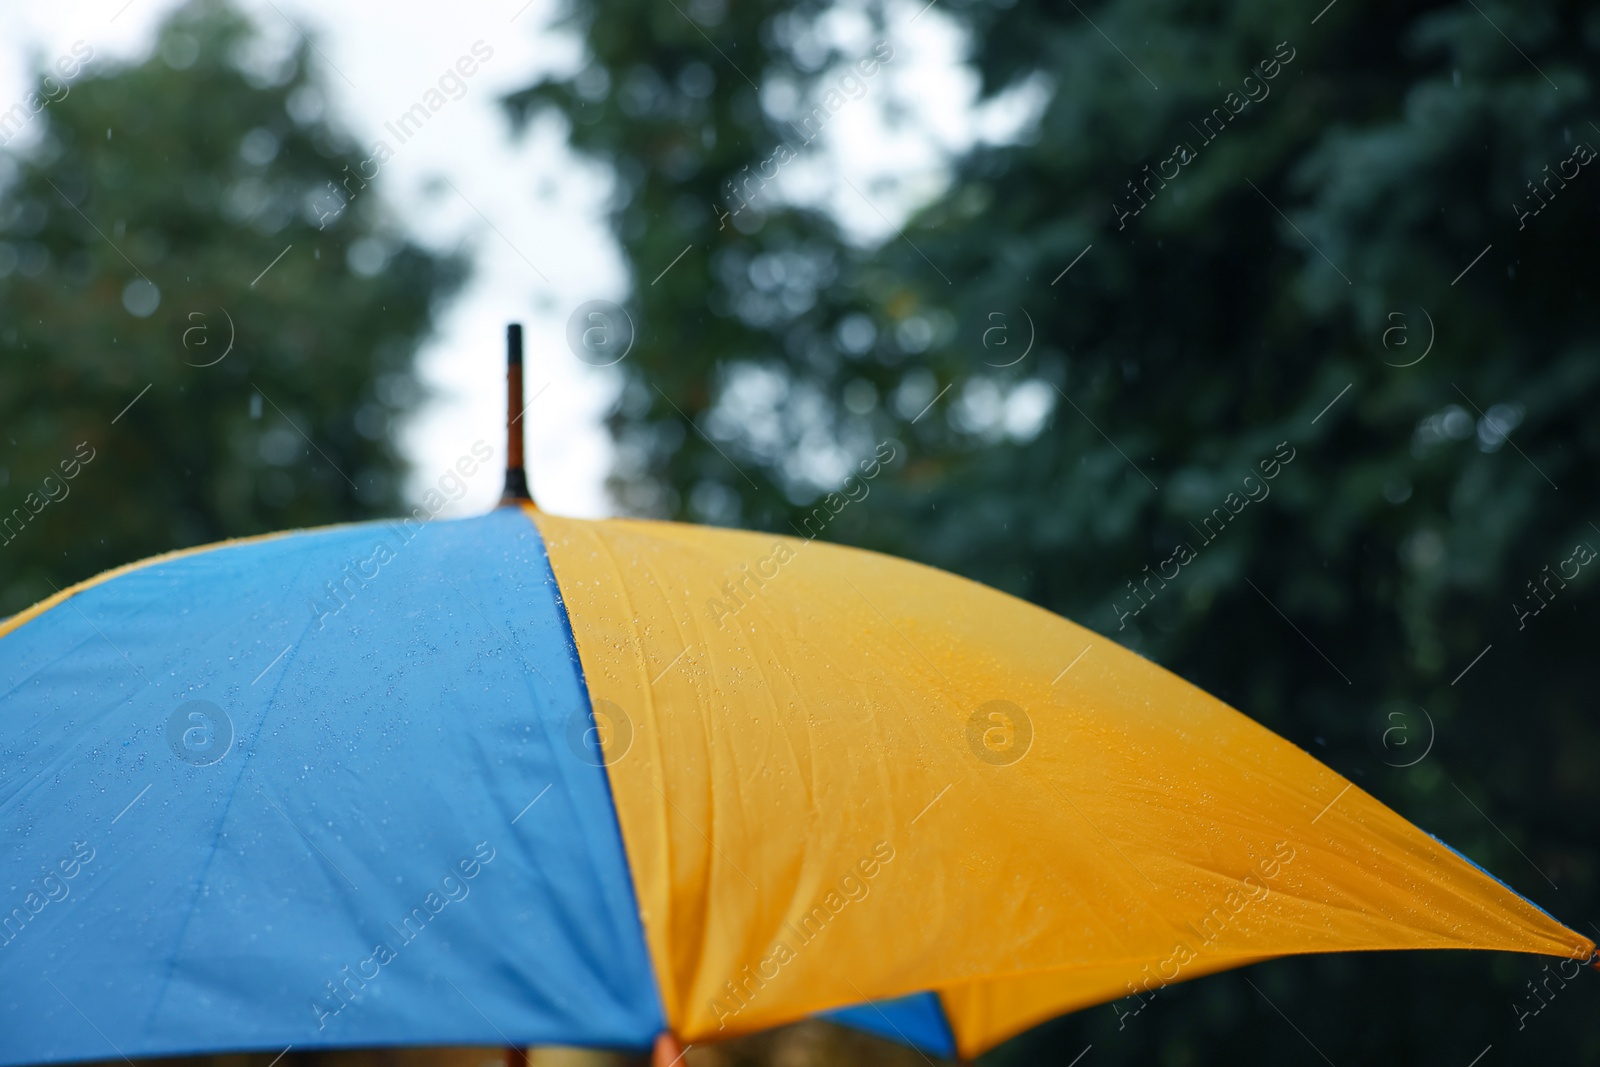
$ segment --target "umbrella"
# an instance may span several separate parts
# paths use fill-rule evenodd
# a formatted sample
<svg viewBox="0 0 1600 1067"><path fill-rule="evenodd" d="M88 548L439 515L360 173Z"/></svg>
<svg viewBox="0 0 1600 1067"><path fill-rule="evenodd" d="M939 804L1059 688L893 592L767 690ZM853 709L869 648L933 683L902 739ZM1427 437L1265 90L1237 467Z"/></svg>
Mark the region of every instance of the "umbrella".
<svg viewBox="0 0 1600 1067"><path fill-rule="evenodd" d="M1336 773L1230 707L1104 637L1020 600L926 566L802 538L638 520L579 521L543 513L525 500L515 433L507 505L479 518L430 522L427 504L410 518L245 539L161 556L74 586L0 626L0 1063L337 1046L476 1044L647 1048L659 1040L707 1041L823 1013L939 1055L973 1057L1042 1019L1111 1000L1132 1011L1163 985L1287 954L1402 948L1497 949L1589 960L1596 946ZM510 410L520 407L520 334L515 334Z"/></svg>

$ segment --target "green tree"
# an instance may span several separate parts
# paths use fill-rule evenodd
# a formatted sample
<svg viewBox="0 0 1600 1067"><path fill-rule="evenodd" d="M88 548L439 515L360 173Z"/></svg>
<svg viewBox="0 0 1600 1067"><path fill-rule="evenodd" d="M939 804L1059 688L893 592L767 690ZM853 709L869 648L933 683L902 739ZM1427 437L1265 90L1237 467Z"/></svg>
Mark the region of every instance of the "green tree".
<svg viewBox="0 0 1600 1067"><path fill-rule="evenodd" d="M24 116L32 146L0 159L0 616L104 569L158 552L287 527L354 519L398 510L401 469L391 426L420 397L412 362L438 303L457 284L462 267L411 244L383 209L372 181L381 167L328 117L307 46L273 66L248 21L220 0L195 0L163 24L154 56L122 68L92 56L69 78L52 68L40 94L59 98Z"/></svg>
<svg viewBox="0 0 1600 1067"><path fill-rule="evenodd" d="M821 535L931 562L1025 596L1143 652L1302 745L1566 920L1581 924L1600 896L1600 736L1584 671L1594 623L1592 575L1545 584L1581 540L1600 548L1593 470L1600 453L1592 293L1598 274L1591 109L1600 15L1585 5L1323 4L1102 2L1094 5L940 3L968 31L986 95L1045 78L1051 90L1036 130L1017 145L980 146L959 161L947 191L880 247L857 250L827 217L764 197L734 217L727 193L806 136L794 128L858 57L828 45L825 3L573 3L569 15L591 54L584 70L513 96L514 114L559 109L577 146L616 172L615 230L639 281L630 307L639 333L616 416L619 497L637 511L788 532L823 524L853 462L889 439L900 458ZM1337 1062L1468 1062L1488 1044L1518 1060L1600 1057L1576 991L1518 1026L1539 961L1456 953L1294 959L1167 989L1126 1029L1106 1006L1054 1022L994 1053L995 1062L1067 1062L1093 1041L1095 1063L1317 1062L1307 1038ZM1027 359L1005 368L1026 337L1025 310L1038 339ZM794 114L779 110L785 82L807 94ZM883 8L864 8L893 46Z"/></svg>

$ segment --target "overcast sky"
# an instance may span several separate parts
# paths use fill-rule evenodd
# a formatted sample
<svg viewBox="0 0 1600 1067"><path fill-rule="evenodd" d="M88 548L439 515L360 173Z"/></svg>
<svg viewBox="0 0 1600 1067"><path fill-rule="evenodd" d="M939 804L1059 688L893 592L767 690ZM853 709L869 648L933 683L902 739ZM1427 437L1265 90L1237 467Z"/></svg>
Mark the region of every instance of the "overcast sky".
<svg viewBox="0 0 1600 1067"><path fill-rule="evenodd" d="M366 145L382 137L398 150L383 170L380 191L417 240L442 250L466 249L473 261L473 278L444 312L437 335L423 349L420 371L437 395L402 432L416 497L480 437L504 449L503 331L507 321L522 320L528 333L527 394L535 398L526 417L530 481L542 508L587 518L616 512L604 486L612 451L602 421L617 391L617 373L585 365L566 348L566 320L577 306L595 298L623 302L635 283L604 221L607 173L571 155L554 123L514 142L496 100L546 72L575 70L583 60L580 42L551 28L557 0L510 0L445 4L423 0L239 0L276 47L286 47L305 32L316 42L335 117ZM896 56L864 97L842 110L825 130L823 155L783 174L787 195L828 205L861 243L898 239L894 229L917 204L937 194L948 158L980 137L1007 137L1043 98L1038 91L975 110L976 79L962 64L962 38L938 11L910 2L891 6L890 36ZM46 3L0 0L0 111L28 90L30 73L83 40L95 49L97 63L141 56L151 49L155 29L180 0L96 0ZM479 41L494 51L455 99L402 146L383 132L395 120ZM872 44L867 22L843 4L821 32L865 54ZM475 514L495 505L500 481L479 478L453 512ZM891 127L883 119L891 101L912 118ZM740 77L733 69L717 69L717 77Z"/></svg>

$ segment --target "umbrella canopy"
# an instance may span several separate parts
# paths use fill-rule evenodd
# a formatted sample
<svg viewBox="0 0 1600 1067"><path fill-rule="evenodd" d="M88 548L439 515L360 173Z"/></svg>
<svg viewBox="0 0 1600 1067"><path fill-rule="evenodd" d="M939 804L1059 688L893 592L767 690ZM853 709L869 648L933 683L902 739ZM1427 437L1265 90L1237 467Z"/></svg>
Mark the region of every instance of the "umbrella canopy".
<svg viewBox="0 0 1600 1067"><path fill-rule="evenodd" d="M906 561L800 539L645 521L560 519L523 505L469 520L365 524L260 538L160 557L79 585L0 626L0 1064L238 1050L405 1044L566 1044L644 1048L663 1030L697 1042L826 1013L938 1054L972 1056L1049 1016L1282 954L1400 948L1484 948L1589 959L1595 946L1308 755L1212 697L1089 630L997 591Z"/></svg>

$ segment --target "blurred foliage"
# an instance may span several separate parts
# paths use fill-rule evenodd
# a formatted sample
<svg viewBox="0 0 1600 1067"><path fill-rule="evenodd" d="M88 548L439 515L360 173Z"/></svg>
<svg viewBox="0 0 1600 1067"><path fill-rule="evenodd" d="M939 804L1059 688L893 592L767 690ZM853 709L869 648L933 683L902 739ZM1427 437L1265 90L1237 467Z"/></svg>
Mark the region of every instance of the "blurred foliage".
<svg viewBox="0 0 1600 1067"><path fill-rule="evenodd" d="M402 469L390 428L421 396L412 371L415 349L431 325L434 304L458 282L462 268L405 242L360 174L376 170L328 117L306 47L273 61L246 21L224 4L201 0L183 7L162 27L156 55L125 68L94 57L24 127L15 147L0 156L0 523L0 617L109 567L167 550L280 528L353 519L398 510Z"/></svg>
<svg viewBox="0 0 1600 1067"><path fill-rule="evenodd" d="M1154 658L1301 745L1569 922L1583 927L1600 902L1600 723L1593 711L1594 577L1585 570L1536 614L1531 588L1585 540L1600 548L1593 473L1600 454L1600 343L1594 330L1600 173L1561 162L1600 137L1591 121L1600 15L1590 4L1323 4L1101 2L1089 8L1024 0L936 5L966 31L987 98L1042 80L1050 92L1036 125L1013 144L981 144L955 162L947 189L883 244L861 249L827 215L761 191L747 211L727 188L758 190L787 146L814 157L798 127L866 50L840 48L835 27L864 20L903 54L911 8L792 2L572 0L568 15L589 56L569 79L539 82L508 101L524 122L552 109L569 123L571 144L614 168L613 224L634 272L637 336L616 415L618 499L638 513L791 532L886 438L901 457L822 536L930 562L1029 598ZM1600 1061L1590 987L1566 994L1519 1031L1515 1012L1540 962L1510 955L1414 953L1287 960L1231 974L1169 988L1123 1030L1110 1006L1066 1016L994 1052L993 1063L1067 1063L1092 1041L1094 1065L1319 1062L1307 1039L1338 1063L1468 1063L1489 1043L1512 1060ZM1196 529L1283 441L1295 459L1208 544ZM1130 590L1184 541L1197 557L1139 601ZM914 108L880 72L865 96L899 122ZM1284 57L1257 103L1228 107L1263 61ZM1133 201L1130 186L1155 170L1171 179ZM1038 333L1031 354L1009 368L1025 339L1023 308ZM1179 141L1194 157L1165 167Z"/></svg>

